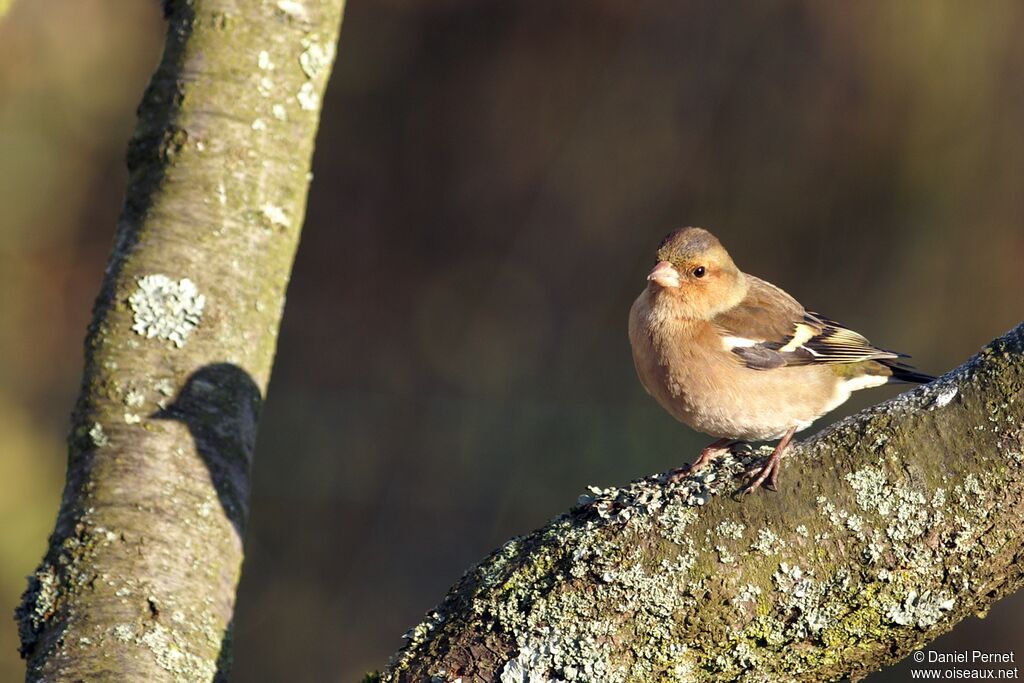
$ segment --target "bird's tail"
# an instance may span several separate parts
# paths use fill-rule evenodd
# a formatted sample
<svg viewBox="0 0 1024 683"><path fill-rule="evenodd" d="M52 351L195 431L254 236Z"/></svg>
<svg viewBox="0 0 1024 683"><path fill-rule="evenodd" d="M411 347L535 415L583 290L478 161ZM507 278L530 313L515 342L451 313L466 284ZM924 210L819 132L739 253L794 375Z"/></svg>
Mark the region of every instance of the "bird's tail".
<svg viewBox="0 0 1024 683"><path fill-rule="evenodd" d="M889 379L888 383L910 383L921 384L933 381L935 377L920 372L913 367L904 363L893 360L881 360L881 362L889 368L892 373Z"/></svg>

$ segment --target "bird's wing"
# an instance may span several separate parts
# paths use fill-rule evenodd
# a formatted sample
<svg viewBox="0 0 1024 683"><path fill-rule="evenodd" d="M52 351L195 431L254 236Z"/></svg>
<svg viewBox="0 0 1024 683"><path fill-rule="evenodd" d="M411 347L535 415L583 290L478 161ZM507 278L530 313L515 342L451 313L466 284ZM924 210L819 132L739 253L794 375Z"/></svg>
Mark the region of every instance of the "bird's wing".
<svg viewBox="0 0 1024 683"><path fill-rule="evenodd" d="M854 363L871 360L896 359L902 355L873 346L864 336L819 314L805 310L799 303L784 291L762 280L748 275L749 287L747 295L737 306L720 314L711 320L711 324L720 337L724 348L732 352L749 368L761 370L800 365Z"/></svg>

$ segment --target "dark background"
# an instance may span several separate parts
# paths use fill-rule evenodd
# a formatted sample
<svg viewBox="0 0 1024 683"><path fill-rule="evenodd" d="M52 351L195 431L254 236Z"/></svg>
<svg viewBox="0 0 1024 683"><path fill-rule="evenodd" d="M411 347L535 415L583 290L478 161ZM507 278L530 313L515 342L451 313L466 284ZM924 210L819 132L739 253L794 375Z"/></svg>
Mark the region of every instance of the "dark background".
<svg viewBox="0 0 1024 683"><path fill-rule="evenodd" d="M401 645L401 637L464 571L509 537L529 531L572 504L587 484L615 485L686 462L706 440L664 415L633 377L625 320L664 232L686 224L707 226L721 238L740 267L781 285L809 306L860 330L878 344L910 353L925 372L942 373L1021 320L1024 280L1024 6L1018 3L574 2L485 2L478 0L352 0L347 9L335 73L326 100L307 219L289 297L255 465L255 496L235 630L235 681L355 681ZM0 28L0 603L12 610L52 526L63 475L63 437L81 371L81 342L123 195L125 150L136 104L163 45L158 3L91 0L17 0ZM934 647L1009 651L1022 645L1019 595L1002 602L985 621L970 619ZM0 618L0 679L20 678L13 621ZM837 417L894 394L893 390L860 393ZM872 681L907 680L907 664Z"/></svg>

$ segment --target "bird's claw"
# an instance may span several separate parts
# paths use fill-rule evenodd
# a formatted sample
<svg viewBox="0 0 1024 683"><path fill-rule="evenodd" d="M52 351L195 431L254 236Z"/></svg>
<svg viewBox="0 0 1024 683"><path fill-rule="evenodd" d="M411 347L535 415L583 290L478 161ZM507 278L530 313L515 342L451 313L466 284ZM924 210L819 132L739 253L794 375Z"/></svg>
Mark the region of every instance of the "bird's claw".
<svg viewBox="0 0 1024 683"><path fill-rule="evenodd" d="M671 470L667 473L666 480L667 483L678 483L689 476L694 470L691 465L684 465L684 466Z"/></svg>
<svg viewBox="0 0 1024 683"><path fill-rule="evenodd" d="M780 468L780 460L773 456L758 470L749 472L747 476L754 476L754 479L740 492L744 495L748 495L757 489L762 488L775 492L777 491L777 484L778 472Z"/></svg>
<svg viewBox="0 0 1024 683"><path fill-rule="evenodd" d="M666 476L667 483L677 483L704 468L717 457L722 454L729 452L734 444L725 440L721 439L703 449L697 459L692 463L669 471Z"/></svg>

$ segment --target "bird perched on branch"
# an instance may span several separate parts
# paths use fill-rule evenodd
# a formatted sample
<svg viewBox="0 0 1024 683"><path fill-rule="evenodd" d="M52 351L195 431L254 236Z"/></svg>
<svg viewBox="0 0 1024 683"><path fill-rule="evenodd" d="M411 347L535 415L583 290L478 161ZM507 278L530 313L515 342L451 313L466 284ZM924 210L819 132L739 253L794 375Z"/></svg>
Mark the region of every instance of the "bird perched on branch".
<svg viewBox="0 0 1024 683"><path fill-rule="evenodd" d="M630 308L629 333L637 373L644 387L672 416L696 430L716 437L690 467L673 471L673 480L698 469L738 442L780 439L776 449L743 492L749 492L763 485L774 491L782 455L795 433L846 401L855 390L897 382L924 383L934 379L899 361L907 356L878 348L860 334L804 307L780 288L739 270L717 238L703 228L687 227L668 234L657 250L657 263L647 278L648 284Z"/></svg>

